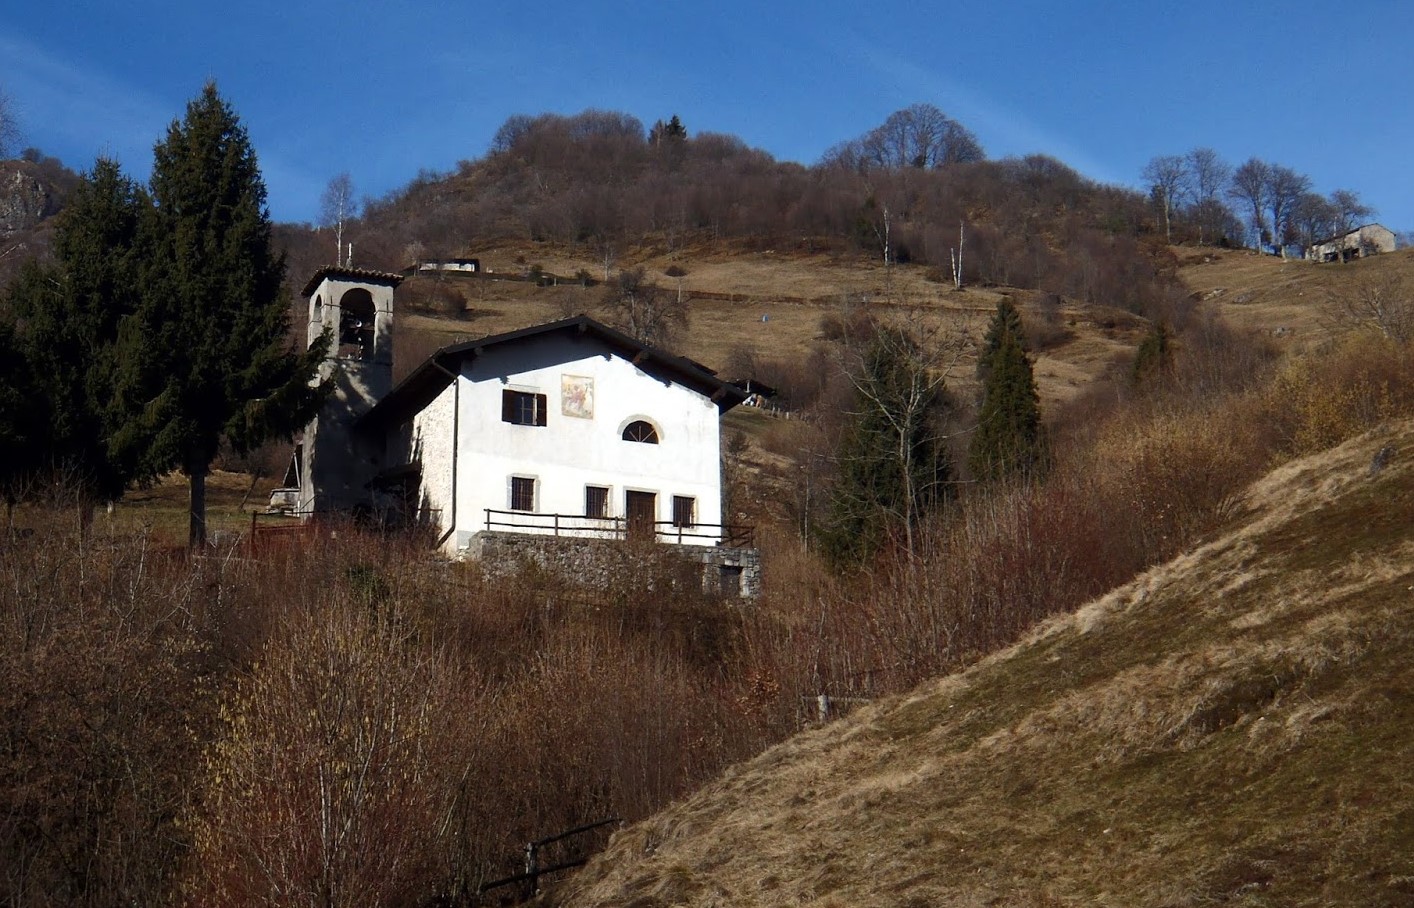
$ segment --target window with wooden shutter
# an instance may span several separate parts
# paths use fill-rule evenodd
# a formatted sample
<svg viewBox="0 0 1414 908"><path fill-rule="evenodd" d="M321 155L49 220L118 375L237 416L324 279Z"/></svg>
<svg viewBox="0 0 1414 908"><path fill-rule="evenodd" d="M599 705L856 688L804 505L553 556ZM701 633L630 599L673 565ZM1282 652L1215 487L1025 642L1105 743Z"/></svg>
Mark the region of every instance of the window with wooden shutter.
<svg viewBox="0 0 1414 908"><path fill-rule="evenodd" d="M512 424L528 426L547 426L547 395L506 389L502 392L502 420Z"/></svg>

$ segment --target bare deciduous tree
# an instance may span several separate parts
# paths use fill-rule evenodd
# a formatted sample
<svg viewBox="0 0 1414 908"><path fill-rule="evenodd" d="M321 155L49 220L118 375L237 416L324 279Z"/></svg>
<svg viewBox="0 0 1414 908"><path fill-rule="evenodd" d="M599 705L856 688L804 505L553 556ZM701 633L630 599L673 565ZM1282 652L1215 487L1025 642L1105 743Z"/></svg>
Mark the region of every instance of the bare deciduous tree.
<svg viewBox="0 0 1414 908"><path fill-rule="evenodd" d="M1216 238L1225 226L1219 212L1222 207L1220 196L1232 177L1232 168L1212 148L1201 147L1191 150L1185 157L1187 172L1187 192L1193 202L1194 210L1193 214L1199 229L1199 242L1203 243Z"/></svg>
<svg viewBox="0 0 1414 908"><path fill-rule="evenodd" d="M1289 241L1295 238L1295 226L1293 217L1302 197L1309 192L1311 181L1308 177L1282 165L1274 165L1269 168L1266 195L1266 204L1271 217L1272 242L1277 246L1282 257L1286 258L1286 248Z"/></svg>
<svg viewBox="0 0 1414 908"><path fill-rule="evenodd" d="M17 116L14 111L14 105L9 95L0 88L0 159L8 158L19 143L20 133Z"/></svg>
<svg viewBox="0 0 1414 908"><path fill-rule="evenodd" d="M959 221L959 239L957 247L950 249L953 281L955 290L959 291L963 290L963 250L965 239L965 225L964 221Z"/></svg>
<svg viewBox="0 0 1414 908"><path fill-rule="evenodd" d="M1256 245L1259 249L1265 237L1265 212L1271 167L1267 162L1254 157L1248 159L1233 172L1228 192L1232 198L1245 204L1251 213L1250 223Z"/></svg>
<svg viewBox="0 0 1414 908"><path fill-rule="evenodd" d="M951 164L984 160L985 155L974 134L931 104L915 104L891 114L884 123L857 139L840 144L825 154L826 161L854 169L889 168L936 168Z"/></svg>
<svg viewBox="0 0 1414 908"><path fill-rule="evenodd" d="M605 288L604 305L609 311L609 320L612 325L641 342L656 346L666 346L687 323L687 309L685 304L647 280L644 267L619 271L616 279Z"/></svg>
<svg viewBox="0 0 1414 908"><path fill-rule="evenodd" d="M668 267L664 273L669 277L675 279L677 292L677 302L680 306L684 302L682 280L688 273L685 269L675 264Z"/></svg>
<svg viewBox="0 0 1414 908"><path fill-rule="evenodd" d="M1405 344L1414 338L1414 298L1402 277L1396 274L1387 273L1376 275L1370 275L1330 292L1328 311L1336 326L1373 329L1394 343Z"/></svg>
<svg viewBox="0 0 1414 908"><path fill-rule="evenodd" d="M1307 191L1297 202L1292 215L1293 226L1303 245L1308 249L1334 232L1334 212L1326 198L1317 193Z"/></svg>
<svg viewBox="0 0 1414 908"><path fill-rule="evenodd" d="M321 199L320 218L320 225L334 229L336 237L336 265L348 264L343 240L345 222L357 216L357 205L353 198L354 188L350 173L342 172L331 179Z"/></svg>
<svg viewBox="0 0 1414 908"><path fill-rule="evenodd" d="M1188 178L1187 159L1176 155L1154 157L1145 167L1142 175L1150 187L1151 194L1161 207L1164 218L1166 240L1172 243L1172 233L1171 224L1172 216Z"/></svg>
<svg viewBox="0 0 1414 908"><path fill-rule="evenodd" d="M1358 227L1363 222L1374 215L1375 211L1372 207L1362 203L1356 192L1344 189L1337 189L1331 193L1328 204L1331 216L1331 235L1347 235ZM1348 259L1343 252L1338 259L1343 263Z"/></svg>

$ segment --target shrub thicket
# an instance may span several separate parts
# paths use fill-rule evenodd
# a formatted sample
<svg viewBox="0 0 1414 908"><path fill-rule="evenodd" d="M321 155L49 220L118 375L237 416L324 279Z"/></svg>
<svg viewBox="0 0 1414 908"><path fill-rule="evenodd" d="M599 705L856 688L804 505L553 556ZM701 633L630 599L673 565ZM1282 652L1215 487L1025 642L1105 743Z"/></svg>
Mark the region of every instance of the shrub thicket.
<svg viewBox="0 0 1414 908"><path fill-rule="evenodd" d="M1058 434L1046 482L979 489L918 524L910 557L886 548L851 574L830 574L792 532L765 530L766 593L749 609L706 598L686 572L655 550L626 550L619 582L595 591L531 567L507 579L435 560L417 547L347 529L253 558L238 550L189 559L142 536L85 535L44 513L32 535L13 530L0 543L0 898L8 904L248 904L273 901L336 901L353 892L370 905L470 901L481 882L519 870L523 843L605 816L641 817L820 716L821 694L828 713L911 686L1015 640L1043 616L1074 607L1189 545L1234 512L1243 485L1280 461L1414 411L1414 358L1408 348L1371 335L1353 335L1325 350L1274 367L1232 333L1211 325L1175 338L1173 381L1138 391L1125 381L1069 412L1087 431Z"/></svg>

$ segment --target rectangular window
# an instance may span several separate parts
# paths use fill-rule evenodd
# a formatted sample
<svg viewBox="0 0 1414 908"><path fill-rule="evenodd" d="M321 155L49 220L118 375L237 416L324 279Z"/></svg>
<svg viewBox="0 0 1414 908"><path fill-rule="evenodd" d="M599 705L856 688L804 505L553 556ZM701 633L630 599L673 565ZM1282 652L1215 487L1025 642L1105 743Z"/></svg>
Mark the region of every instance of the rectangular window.
<svg viewBox="0 0 1414 908"><path fill-rule="evenodd" d="M585 486L585 516L592 518L606 518L610 515L608 511L609 497L609 489L605 487L591 486Z"/></svg>
<svg viewBox="0 0 1414 908"><path fill-rule="evenodd" d="M683 496L673 496L673 526L680 528L686 528L695 526L695 498Z"/></svg>
<svg viewBox="0 0 1414 908"><path fill-rule="evenodd" d="M503 390L502 405L502 420L511 424L530 426L546 426L547 402L547 395L506 389Z"/></svg>
<svg viewBox="0 0 1414 908"><path fill-rule="evenodd" d="M510 510L531 512L535 510L535 479L526 477L510 477L509 506Z"/></svg>

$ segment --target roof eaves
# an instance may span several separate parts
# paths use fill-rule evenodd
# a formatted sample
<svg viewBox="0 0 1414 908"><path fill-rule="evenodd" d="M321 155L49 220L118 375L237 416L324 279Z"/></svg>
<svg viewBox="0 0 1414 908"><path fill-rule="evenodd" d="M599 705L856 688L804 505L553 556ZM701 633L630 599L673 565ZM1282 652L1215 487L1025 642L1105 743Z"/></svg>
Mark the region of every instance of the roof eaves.
<svg viewBox="0 0 1414 908"><path fill-rule="evenodd" d="M439 349L413 371L359 421L361 426L386 422L424 405L453 380L455 372L449 365L451 361L475 356L488 348L564 331L594 335L625 359L641 368L665 373L685 386L702 393L715 403L722 412L743 402L747 396L744 391L720 379L710 370L693 361L641 342L583 314L559 321L515 330L455 344Z"/></svg>
<svg viewBox="0 0 1414 908"><path fill-rule="evenodd" d="M323 266L314 273L301 291L302 296L310 296L326 278L344 278L352 281L391 285L395 288L403 279L403 275L377 270L335 266Z"/></svg>

